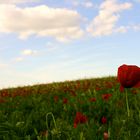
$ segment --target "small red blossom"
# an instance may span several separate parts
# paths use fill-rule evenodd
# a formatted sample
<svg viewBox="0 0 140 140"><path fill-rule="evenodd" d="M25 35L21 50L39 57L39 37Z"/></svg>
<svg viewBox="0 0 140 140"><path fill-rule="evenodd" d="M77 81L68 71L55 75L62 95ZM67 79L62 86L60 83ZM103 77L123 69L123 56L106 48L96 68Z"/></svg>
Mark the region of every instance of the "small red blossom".
<svg viewBox="0 0 140 140"><path fill-rule="evenodd" d="M47 138L48 134L48 131L46 129L45 131L41 131L40 134L42 136L46 136Z"/></svg>
<svg viewBox="0 0 140 140"><path fill-rule="evenodd" d="M74 122L74 128L78 127L77 126L76 122L75 124Z"/></svg>
<svg viewBox="0 0 140 140"><path fill-rule="evenodd" d="M71 90L70 93L72 96L76 96L76 95L75 91Z"/></svg>
<svg viewBox="0 0 140 140"><path fill-rule="evenodd" d="M77 81L76 86L77 90L78 89L82 86L81 85L80 81Z"/></svg>
<svg viewBox="0 0 140 140"><path fill-rule="evenodd" d="M0 95L2 97L9 97L9 95L7 91L5 90L4 89Z"/></svg>
<svg viewBox="0 0 140 140"><path fill-rule="evenodd" d="M78 112L77 111L76 116L74 120L74 128L76 128L78 124L85 123L88 121L88 118L80 112Z"/></svg>
<svg viewBox="0 0 140 140"><path fill-rule="evenodd" d="M19 94L18 92L14 92L13 94L12 92L12 97L16 97L20 95Z"/></svg>
<svg viewBox="0 0 140 140"><path fill-rule="evenodd" d="M109 94L102 94L102 99L108 101L108 99L113 95L111 94L107 93Z"/></svg>
<svg viewBox="0 0 140 140"><path fill-rule="evenodd" d="M109 136L108 132L104 132L103 136L104 140L108 140Z"/></svg>
<svg viewBox="0 0 140 140"><path fill-rule="evenodd" d="M130 91L133 92L131 93L135 95L138 94L137 90L132 89L134 90Z"/></svg>
<svg viewBox="0 0 140 140"><path fill-rule="evenodd" d="M101 88L99 87L95 87L96 92L97 91L101 90Z"/></svg>
<svg viewBox="0 0 140 140"><path fill-rule="evenodd" d="M91 102L96 102L96 98L93 97L88 100Z"/></svg>
<svg viewBox="0 0 140 140"><path fill-rule="evenodd" d="M7 101L1 98L0 99L0 103L5 103Z"/></svg>
<svg viewBox="0 0 140 140"><path fill-rule="evenodd" d="M113 83L109 82L107 82L105 83L107 88L112 88L113 87Z"/></svg>
<svg viewBox="0 0 140 140"><path fill-rule="evenodd" d="M63 104L67 104L68 103L68 99L67 98L63 98Z"/></svg>
<svg viewBox="0 0 140 140"><path fill-rule="evenodd" d="M54 101L57 102L58 102L59 97L58 96L54 96Z"/></svg>
<svg viewBox="0 0 140 140"><path fill-rule="evenodd" d="M120 86L120 92L124 92L124 87L122 86Z"/></svg>
<svg viewBox="0 0 140 140"><path fill-rule="evenodd" d="M107 122L107 118L103 116L101 119L101 123L104 124L108 123Z"/></svg>

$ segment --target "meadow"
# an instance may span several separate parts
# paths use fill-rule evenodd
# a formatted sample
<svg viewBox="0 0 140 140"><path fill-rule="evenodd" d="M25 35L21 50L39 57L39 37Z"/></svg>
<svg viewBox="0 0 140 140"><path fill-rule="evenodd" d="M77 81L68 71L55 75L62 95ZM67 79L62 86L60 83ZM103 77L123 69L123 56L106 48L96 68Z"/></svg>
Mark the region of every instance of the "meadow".
<svg viewBox="0 0 140 140"><path fill-rule="evenodd" d="M0 140L140 140L140 88L130 88L120 92L120 83L118 83L117 78L109 76L111 77L96 78L92 79L84 79L73 81L68 81L56 83L46 84L5 89L0 91Z"/></svg>

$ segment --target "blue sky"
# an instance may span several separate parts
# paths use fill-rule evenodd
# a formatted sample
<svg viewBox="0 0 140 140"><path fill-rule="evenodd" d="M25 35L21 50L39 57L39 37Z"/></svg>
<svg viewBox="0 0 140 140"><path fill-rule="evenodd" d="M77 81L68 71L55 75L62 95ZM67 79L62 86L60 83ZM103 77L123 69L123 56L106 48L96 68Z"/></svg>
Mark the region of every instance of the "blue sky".
<svg viewBox="0 0 140 140"><path fill-rule="evenodd" d="M78 79L85 78L108 76L117 74L117 68L123 64L131 64L140 66L140 13L140 0L72 0L4 0L6 1L0 0L0 88L3 88L35 84Z"/></svg>

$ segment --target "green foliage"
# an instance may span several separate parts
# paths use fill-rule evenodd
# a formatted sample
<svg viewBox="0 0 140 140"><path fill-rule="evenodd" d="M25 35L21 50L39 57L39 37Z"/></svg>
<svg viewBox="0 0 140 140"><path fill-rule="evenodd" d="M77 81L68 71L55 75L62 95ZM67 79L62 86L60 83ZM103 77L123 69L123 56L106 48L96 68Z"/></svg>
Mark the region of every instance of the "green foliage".
<svg viewBox="0 0 140 140"><path fill-rule="evenodd" d="M116 80L116 77L103 77L105 78L87 79L80 80L74 81L68 81L64 82L31 86L6 89L0 91L0 140L94 140L103 140L103 136L104 132L107 132L109 136L109 140L139 140L140 138L140 96L140 89L127 89L123 92L119 92L119 84ZM75 129L74 126L74 120L77 112L81 112L88 117L88 121L84 123L79 123ZM104 123L102 118L105 118Z"/></svg>

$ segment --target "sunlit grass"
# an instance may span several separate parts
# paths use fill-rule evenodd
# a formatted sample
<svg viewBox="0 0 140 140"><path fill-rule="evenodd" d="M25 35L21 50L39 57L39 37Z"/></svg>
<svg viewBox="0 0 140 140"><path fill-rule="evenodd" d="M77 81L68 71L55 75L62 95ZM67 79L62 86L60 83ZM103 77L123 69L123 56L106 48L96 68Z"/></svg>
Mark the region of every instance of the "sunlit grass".
<svg viewBox="0 0 140 140"><path fill-rule="evenodd" d="M138 88L125 89L125 92L120 92L119 87L120 86L115 77L103 77L105 78L90 79L86 79L74 81L69 81L58 83L47 84L31 86L14 88L2 90L0 92L0 140L40 140L104 140L103 135L105 131L109 135L110 140L140 140L140 89ZM85 116L87 117L87 121L82 121L77 123L77 127L74 127L74 122L77 112L81 112Z"/></svg>

